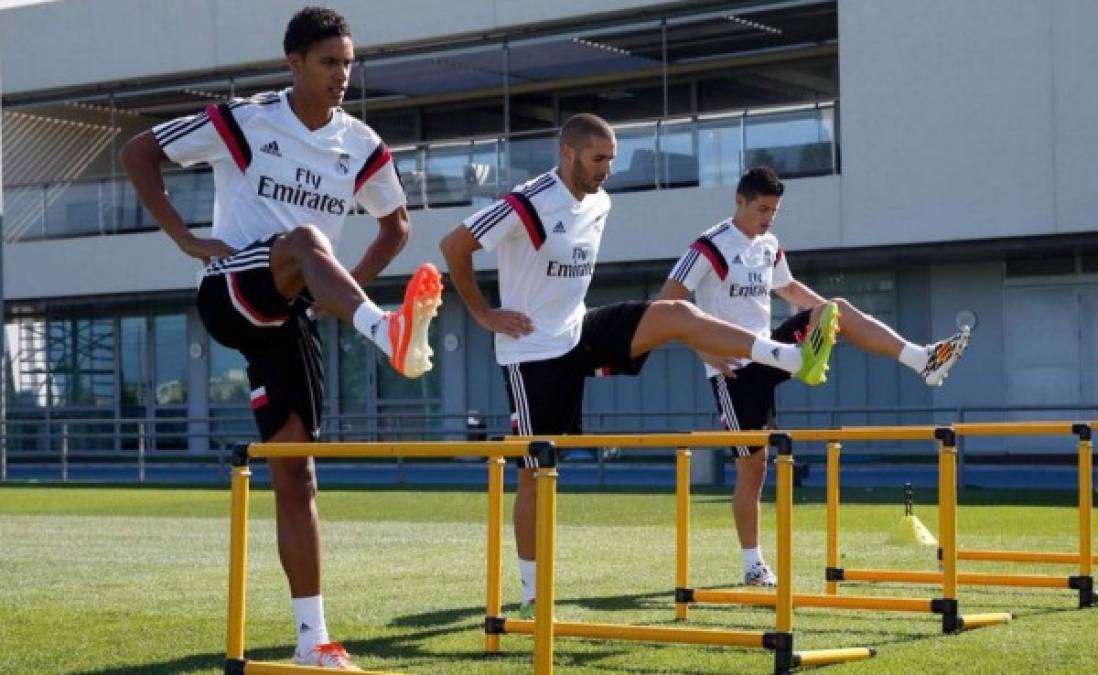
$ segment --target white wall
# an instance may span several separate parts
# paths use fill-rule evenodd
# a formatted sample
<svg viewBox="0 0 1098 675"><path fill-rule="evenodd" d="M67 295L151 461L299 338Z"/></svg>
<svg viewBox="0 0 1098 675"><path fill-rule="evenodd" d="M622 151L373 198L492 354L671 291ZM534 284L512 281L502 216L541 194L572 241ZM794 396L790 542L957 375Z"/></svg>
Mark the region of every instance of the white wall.
<svg viewBox="0 0 1098 675"><path fill-rule="evenodd" d="M296 0L62 0L0 11L0 61L5 94L198 71L236 65L279 62L283 57L281 42L288 18L306 3ZM652 0L556 0L549 2L502 0L333 0L324 3L348 17L357 47L396 44L446 35L489 32L502 28L663 4Z"/></svg>
<svg viewBox="0 0 1098 675"><path fill-rule="evenodd" d="M201 264L182 255L162 232L17 243L5 246L4 285L6 298L12 300L194 288ZM731 211L732 187L669 190L616 195L599 262L676 259L700 232L729 215ZM838 178L833 176L790 181L775 231L791 250L835 247L838 237ZM469 208L412 211L413 237L406 248L386 271L387 276L409 275L421 262L430 261L445 269L438 247L439 240L473 210ZM376 224L368 216L349 217L337 252L345 265L354 265L376 233ZM495 269L495 254L483 253L474 256L478 269Z"/></svg>
<svg viewBox="0 0 1098 675"><path fill-rule="evenodd" d="M1093 181L1098 145L1098 88L1093 85L1098 52L1092 29L1098 22L1098 3L1091 0L931 0L840 0L839 22L843 160L842 195L842 244L856 246L1074 232L1098 229L1098 192Z"/></svg>

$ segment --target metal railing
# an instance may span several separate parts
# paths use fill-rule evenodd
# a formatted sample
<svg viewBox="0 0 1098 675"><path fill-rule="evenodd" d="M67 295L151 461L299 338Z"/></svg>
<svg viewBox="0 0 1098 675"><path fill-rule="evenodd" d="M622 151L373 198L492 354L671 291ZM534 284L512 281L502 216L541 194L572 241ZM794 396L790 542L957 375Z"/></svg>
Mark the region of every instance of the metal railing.
<svg viewBox="0 0 1098 675"><path fill-rule="evenodd" d="M615 171L604 187L612 193L698 186L735 185L745 167L766 163L787 177L838 173L838 155L835 134L835 101L809 105L649 120L616 125L618 148ZM392 148L395 165L405 185L410 208L438 208L486 205L520 183L552 168L558 160L558 129L421 143ZM122 176L4 186L4 237L8 242L128 233L155 229L158 225L140 203L128 179ZM186 223L195 227L212 223L214 180L209 166L191 170L165 171L165 188Z"/></svg>
<svg viewBox="0 0 1098 675"><path fill-rule="evenodd" d="M41 411L9 410L0 430L0 480L8 480L8 467L20 464L55 465L60 480L69 480L69 468L74 464L133 465L137 481L144 481L149 463L174 462L214 466L219 476L228 478L227 450L233 443L256 441L253 417L245 407L212 417L64 417L55 412L47 418ZM785 428L835 428L854 425L913 424L942 424L1029 419L1097 419L1098 402L1034 406L799 408L782 409L781 424ZM484 440L511 433L509 412L470 412L459 414L410 413L371 415L355 414L331 415L324 418L320 439L326 441ZM584 427L588 433L671 433L691 429L720 429L716 413L704 410L585 412ZM964 485L964 465L1014 453L1040 462L1071 453L1069 447L989 445L984 439L962 437L958 445L960 483ZM604 484L608 464L636 462L674 465L674 448L662 453L646 452L633 457L627 449L609 448L571 454L570 461L595 463L598 484ZM865 463L930 460L930 455L899 455L852 442L845 449L847 458ZM798 454L801 459L821 463L826 453L822 445L805 444ZM398 485L408 480L403 458L395 461Z"/></svg>

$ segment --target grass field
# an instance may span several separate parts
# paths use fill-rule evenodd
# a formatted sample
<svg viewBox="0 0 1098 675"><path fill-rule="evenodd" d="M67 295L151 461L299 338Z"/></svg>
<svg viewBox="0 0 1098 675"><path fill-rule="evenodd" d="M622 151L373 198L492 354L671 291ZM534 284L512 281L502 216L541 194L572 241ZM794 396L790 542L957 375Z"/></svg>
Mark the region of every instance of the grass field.
<svg viewBox="0 0 1098 675"><path fill-rule="evenodd" d="M227 568L228 492L221 490L24 486L4 486L0 496L0 673L219 673L223 659ZM325 595L330 630L366 668L413 673L529 673L531 638L504 635L502 657L483 659L485 497L480 491L322 491L320 498L325 537ZM876 660L830 668L828 672L1083 673L1098 672L1098 609L1077 611L1074 590L963 588L961 612L1012 611L1019 616L1012 624L942 637L938 616L806 609L794 612L798 648L873 645L880 650ZM569 493L561 494L556 617L564 620L673 625L674 499L670 493ZM970 548L1074 550L1077 519L1073 493L962 492L959 542ZM773 669L769 651L558 639L556 664L561 673L762 673ZM289 600L275 550L271 492L257 490L251 502L247 656L264 660L289 659L294 644ZM902 512L896 492L843 490L843 565L932 569L935 552L899 535ZM730 586L738 580L740 563L725 493L703 492L693 495L691 583L697 588ZM795 512L796 586L800 592L823 592L824 510L820 491L799 490ZM691 626L772 629L772 611L720 605L691 609ZM504 602L517 599L518 585L510 528L504 532ZM1073 574L1071 567L962 563L962 569ZM849 591L931 597L930 589L847 585ZM773 562L773 495L764 508L764 546ZM936 533L936 509L921 505L915 513ZM919 494L920 502L934 503L934 494Z"/></svg>

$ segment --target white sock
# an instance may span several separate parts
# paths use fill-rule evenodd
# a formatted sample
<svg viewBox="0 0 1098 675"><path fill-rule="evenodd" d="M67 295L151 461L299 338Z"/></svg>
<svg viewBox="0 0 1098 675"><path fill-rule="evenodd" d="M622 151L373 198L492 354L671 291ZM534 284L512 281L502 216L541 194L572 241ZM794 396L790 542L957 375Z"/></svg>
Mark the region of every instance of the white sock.
<svg viewBox="0 0 1098 675"><path fill-rule="evenodd" d="M907 366L916 372L921 374L925 368L929 360L930 355L927 347L907 342L903 346L898 358L901 363Z"/></svg>
<svg viewBox="0 0 1098 675"><path fill-rule="evenodd" d="M522 592L523 602L527 603L535 599L536 591L536 560L526 560L519 558L518 561L522 586Z"/></svg>
<svg viewBox="0 0 1098 675"><path fill-rule="evenodd" d="M388 356L391 355L391 345L389 341L387 319L388 314L382 310L367 297L356 309L352 318L352 323L357 330L375 343L380 350Z"/></svg>
<svg viewBox="0 0 1098 675"><path fill-rule="evenodd" d="M299 653L305 654L317 645L330 642L325 622L322 595L301 598L292 598Z"/></svg>
<svg viewBox="0 0 1098 675"><path fill-rule="evenodd" d="M778 342L757 336L752 346L751 359L755 362L781 369L791 373L795 373L800 370L803 365L803 360L799 347Z"/></svg>
<svg viewBox="0 0 1098 675"><path fill-rule="evenodd" d="M760 547L757 546L753 548L743 548L741 551L743 558L743 566L745 571L748 570L756 564L761 565L765 564Z"/></svg>

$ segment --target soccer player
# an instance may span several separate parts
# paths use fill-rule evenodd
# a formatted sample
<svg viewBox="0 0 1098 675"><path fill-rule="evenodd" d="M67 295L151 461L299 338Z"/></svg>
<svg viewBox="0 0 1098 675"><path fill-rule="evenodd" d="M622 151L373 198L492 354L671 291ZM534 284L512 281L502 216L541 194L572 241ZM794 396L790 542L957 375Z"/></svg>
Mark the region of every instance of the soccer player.
<svg viewBox="0 0 1098 675"><path fill-rule="evenodd" d="M427 330L440 302L441 277L431 264L419 268L408 285L401 309L386 314L362 291L401 250L410 232L405 196L387 148L373 130L340 109L355 56L348 23L332 10L308 7L291 17L284 36L284 48L293 81L288 89L207 107L203 113L161 124L131 139L120 154L139 197L183 253L207 263L197 296L198 310L211 337L241 352L248 363L252 407L263 442L308 442L316 439L320 426L323 395L321 345L315 321L318 314L331 314L352 325L386 354L395 370L414 378L431 368ZM313 458L269 459L269 467L276 498L278 551L290 588L297 635L296 664L355 670L342 646L328 637L320 588L320 544ZM191 233L166 194L160 165L165 158L186 166L203 161L212 165L216 187L212 239ZM336 261L332 247L356 202L379 220L379 234L350 273Z"/></svg>
<svg viewBox="0 0 1098 675"><path fill-rule="evenodd" d="M848 342L866 351L896 359L919 374L929 386L940 386L968 344L970 335L967 328L947 339L928 346L911 344L886 325L840 298L828 301L793 277L778 239L770 231L780 206L784 185L772 169L761 167L749 170L740 180L735 195L736 208L733 216L704 232L675 264L658 298L666 300L696 299L699 309L744 327L760 337L786 344L800 343L808 331L811 313L830 301L839 307L839 330ZM787 372L765 364L703 356L723 425L729 430L756 430L774 427L774 388L790 378ZM744 584L772 587L777 582L758 546L760 496L766 472L767 452L766 447L738 447L733 512L743 556ZM771 333L770 295L772 291L801 310Z"/></svg>
<svg viewBox="0 0 1098 675"><path fill-rule="evenodd" d="M616 150L615 134L606 122L591 114L572 116L561 128L558 167L520 186L500 200L469 217L444 238L441 245L453 284L477 322L495 335L496 358L503 370L512 412L512 429L518 435L551 435L580 432L584 378L595 375L638 374L651 349L678 339L696 350L724 357L745 357L765 363L815 385L823 381L837 323L835 304L825 305L812 329L813 338L799 346L777 343L711 317L686 301L624 302L587 310L584 304L610 208L610 199L601 186L609 175ZM532 617L535 588L535 464L529 459L520 470L514 512L514 523L523 595L520 615ZM497 250L501 307L493 308L475 282L472 257L478 249Z"/></svg>

